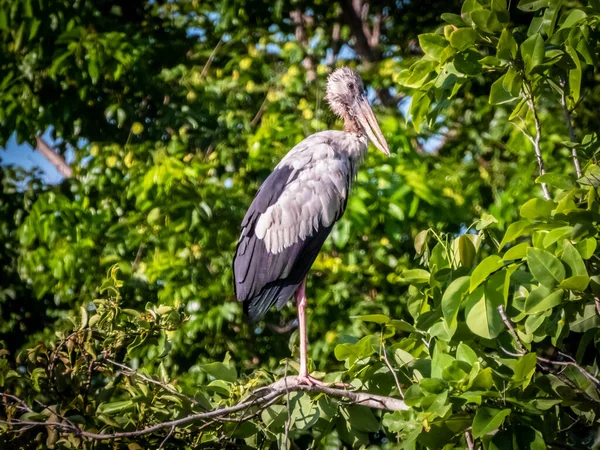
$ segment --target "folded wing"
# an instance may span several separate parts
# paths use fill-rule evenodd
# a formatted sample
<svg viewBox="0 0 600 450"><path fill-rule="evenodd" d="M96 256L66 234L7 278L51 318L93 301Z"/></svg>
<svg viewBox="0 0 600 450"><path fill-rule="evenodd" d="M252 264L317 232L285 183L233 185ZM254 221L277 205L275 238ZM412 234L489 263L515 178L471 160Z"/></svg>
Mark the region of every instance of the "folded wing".
<svg viewBox="0 0 600 450"><path fill-rule="evenodd" d="M242 231L233 264L235 289L238 300L244 302L244 308L252 320L259 320L275 303L279 309L288 301L307 274L334 224L343 215L353 173L351 163L342 152L337 153L327 139L314 134L293 148L261 186L242 223Z"/></svg>

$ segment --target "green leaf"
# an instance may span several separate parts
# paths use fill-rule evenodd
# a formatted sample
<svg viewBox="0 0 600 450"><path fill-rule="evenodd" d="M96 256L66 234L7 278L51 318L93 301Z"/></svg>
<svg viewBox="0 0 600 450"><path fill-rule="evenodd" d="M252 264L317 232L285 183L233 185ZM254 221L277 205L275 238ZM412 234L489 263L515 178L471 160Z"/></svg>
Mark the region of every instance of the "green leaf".
<svg viewBox="0 0 600 450"><path fill-rule="evenodd" d="M536 183L545 183L550 186L565 190L571 189L575 187L575 184L571 178L565 175L557 173L546 173L536 178Z"/></svg>
<svg viewBox="0 0 600 450"><path fill-rule="evenodd" d="M569 290L573 290L583 292L588 286L590 282L590 277L586 275L578 275L567 278L560 283L558 287L562 289Z"/></svg>
<svg viewBox="0 0 600 450"><path fill-rule="evenodd" d="M526 252L530 245L526 241L508 249L505 253L503 257L503 261L520 260L526 257Z"/></svg>
<svg viewBox="0 0 600 450"><path fill-rule="evenodd" d="M356 319L360 320L364 322L371 322L379 324L385 324L390 322L390 320L388 316L381 314L370 314L368 315L367 315L350 316L351 319Z"/></svg>
<svg viewBox="0 0 600 450"><path fill-rule="evenodd" d="M565 20L561 25L559 29L561 30L563 29L570 28L582 21L587 17L587 14L583 11L579 9L573 9L569 14Z"/></svg>
<svg viewBox="0 0 600 450"><path fill-rule="evenodd" d="M487 33L493 33L498 32L503 29L503 25L499 21L496 11L492 11L487 9L481 9L471 12L471 18L476 27L482 30Z"/></svg>
<svg viewBox="0 0 600 450"><path fill-rule="evenodd" d="M520 47L522 59L523 59L526 74L528 75L537 67L543 63L545 51L544 38L538 33L536 33L523 42Z"/></svg>
<svg viewBox="0 0 600 450"><path fill-rule="evenodd" d="M565 277L565 269L561 262L552 254L544 250L532 247L527 249L526 253L528 266L535 279L543 285L550 288L563 281Z"/></svg>
<svg viewBox="0 0 600 450"><path fill-rule="evenodd" d="M579 253L579 252L571 243L567 241L563 248L563 253L561 259L568 265L571 270L571 276L583 276L587 277L588 273L583 259Z"/></svg>
<svg viewBox="0 0 600 450"><path fill-rule="evenodd" d="M492 339L496 337L503 331L504 325L501 317L497 309L503 303L502 299L504 288L502 284L502 293L498 292L499 286L498 280L495 280L489 288L481 286L467 296L465 307L465 313L466 323L468 327L473 333L486 339ZM498 273L493 278L500 278L505 281L505 273Z"/></svg>
<svg viewBox="0 0 600 450"><path fill-rule="evenodd" d="M356 405L346 407L346 408L352 428L366 432L376 432L380 430L379 421L375 417L371 409L365 406Z"/></svg>
<svg viewBox="0 0 600 450"><path fill-rule="evenodd" d="M444 37L440 35L431 33L425 33L418 36L419 43L421 48L426 55L432 58L438 62L442 53L444 49L448 43Z"/></svg>
<svg viewBox="0 0 600 450"><path fill-rule="evenodd" d="M577 249L581 256L585 260L590 259L593 255L595 251L597 246L597 242L595 237L590 237L577 243Z"/></svg>
<svg viewBox="0 0 600 450"><path fill-rule="evenodd" d="M511 242L521 236L526 230L529 225L531 225L531 222L527 220L519 220L521 221L514 222L508 226L507 230L499 246L501 250L507 243Z"/></svg>
<svg viewBox="0 0 600 450"><path fill-rule="evenodd" d="M506 417L510 415L511 411L510 409L505 409L501 410L487 407L482 407L477 410L472 426L473 438L477 439L498 429L504 421Z"/></svg>
<svg viewBox="0 0 600 450"><path fill-rule="evenodd" d="M430 274L426 271L422 269L410 269L402 272L402 273L399 279L399 283L416 284L424 284L429 282Z"/></svg>
<svg viewBox="0 0 600 450"><path fill-rule="evenodd" d="M314 425L319 418L319 409L313 402L309 395L305 393L297 393L290 401L290 407L291 411L290 418L290 422L294 424L295 427L301 430L308 429Z"/></svg>
<svg viewBox="0 0 600 450"><path fill-rule="evenodd" d="M463 27L466 25L465 24L459 15L450 13L444 13L441 15L441 19L448 23L457 27Z"/></svg>
<svg viewBox="0 0 600 450"><path fill-rule="evenodd" d="M517 5L518 9L528 12L533 12L545 7L549 7L549 0L522 0Z"/></svg>
<svg viewBox="0 0 600 450"><path fill-rule="evenodd" d="M475 30L471 28L459 28L453 32L450 36L450 44L459 51L463 51L473 46L476 41L478 36Z"/></svg>
<svg viewBox="0 0 600 450"><path fill-rule="evenodd" d="M569 74L568 77L569 81L568 85L569 89L569 99L572 104L574 104L579 100L580 96L581 87L582 79L582 68L577 51L568 45L565 48L565 50L572 60L575 65L575 68L569 70Z"/></svg>
<svg viewBox="0 0 600 450"><path fill-rule="evenodd" d="M458 346L456 352L456 359L460 361L464 361L472 366L475 363L479 361L479 360L475 352L465 343L461 342Z"/></svg>
<svg viewBox="0 0 600 450"><path fill-rule="evenodd" d="M470 278L471 277L466 276L456 279L451 283L443 294L441 303L444 320L449 327L453 327L456 325L457 317L461 302L464 295L469 290Z"/></svg>
<svg viewBox="0 0 600 450"><path fill-rule="evenodd" d="M586 169L584 174L581 178L576 181L581 184L587 186L592 186L596 187L600 186L600 168L595 164L590 164Z"/></svg>
<svg viewBox="0 0 600 450"><path fill-rule="evenodd" d="M497 57L504 60L514 60L516 56L518 47L517 43L513 36L512 31L507 28L505 28L502 32L499 39L497 47Z"/></svg>
<svg viewBox="0 0 600 450"><path fill-rule="evenodd" d="M573 321L569 323L570 330L579 333L583 333L591 329L600 327L600 316L596 310L595 304L589 304L584 307L583 312L578 312L576 316Z"/></svg>
<svg viewBox="0 0 600 450"><path fill-rule="evenodd" d="M506 80L506 74L504 74L493 83L490 90L489 103L493 105L502 104L514 101L519 96L515 96L509 92L504 88L505 78Z"/></svg>
<svg viewBox="0 0 600 450"><path fill-rule="evenodd" d="M470 268L475 260L476 254L476 250L471 237L466 235L462 235L455 241L458 248L458 254L459 260L463 267Z"/></svg>
<svg viewBox="0 0 600 450"><path fill-rule="evenodd" d="M417 234L414 240L414 247L417 254L419 255L423 253L423 248L425 245L427 241L428 229L427 230L423 230Z"/></svg>
<svg viewBox="0 0 600 450"><path fill-rule="evenodd" d="M527 314L534 314L545 311L560 304L564 295L564 291L561 289L551 292L546 286L541 286L531 291L525 302L524 311Z"/></svg>
<svg viewBox="0 0 600 450"><path fill-rule="evenodd" d="M98 80L100 75L100 71L98 66L98 62L96 58L91 58L88 62L88 71L91 78L93 84L96 84Z"/></svg>
<svg viewBox="0 0 600 450"><path fill-rule="evenodd" d="M135 408L135 403L131 400L124 401L120 401L107 403L103 403L99 405L96 411L99 414L105 414L110 415L118 413L122 413L126 411L129 411Z"/></svg>
<svg viewBox="0 0 600 450"><path fill-rule="evenodd" d="M514 369L514 373L512 378L514 382L516 382L518 386L522 386L523 391L529 385L532 377L535 372L537 361L537 356L535 352L530 352L520 357L516 364Z"/></svg>
<svg viewBox="0 0 600 450"><path fill-rule="evenodd" d="M199 365L200 369L207 373L215 379L218 380L222 380L233 383L237 381L237 372L232 365L227 365L223 363L219 362L210 363Z"/></svg>
<svg viewBox="0 0 600 450"><path fill-rule="evenodd" d="M546 234L543 239L543 247L547 248L556 242L565 237L570 236L573 230L573 226L565 226L563 227L555 228Z"/></svg>
<svg viewBox="0 0 600 450"><path fill-rule="evenodd" d="M469 291L472 292L484 281L485 281L490 274L502 268L504 264L502 258L496 255L491 255L483 260L473 271L470 277L470 287Z"/></svg>
<svg viewBox="0 0 600 450"><path fill-rule="evenodd" d="M541 218L546 218L550 216L551 212L556 206L554 202L550 200L546 200L538 198L534 198L526 202L520 209L520 215L525 219L533 220Z"/></svg>

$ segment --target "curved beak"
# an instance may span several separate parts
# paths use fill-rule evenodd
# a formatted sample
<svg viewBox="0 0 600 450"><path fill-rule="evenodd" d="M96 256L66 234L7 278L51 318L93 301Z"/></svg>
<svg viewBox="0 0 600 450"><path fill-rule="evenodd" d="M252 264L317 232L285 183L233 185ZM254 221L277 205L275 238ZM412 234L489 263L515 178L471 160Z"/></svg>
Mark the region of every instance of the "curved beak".
<svg viewBox="0 0 600 450"><path fill-rule="evenodd" d="M354 110L357 118L360 124L366 133L371 142L382 152L389 157L390 154L388 145L382 133L373 112L365 95L360 95L355 102Z"/></svg>

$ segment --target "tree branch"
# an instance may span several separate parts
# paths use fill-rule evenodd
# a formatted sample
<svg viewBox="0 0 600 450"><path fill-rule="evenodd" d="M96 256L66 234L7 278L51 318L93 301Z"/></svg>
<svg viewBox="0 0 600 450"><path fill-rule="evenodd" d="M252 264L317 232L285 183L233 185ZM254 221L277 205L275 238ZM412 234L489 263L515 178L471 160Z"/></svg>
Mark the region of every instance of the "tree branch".
<svg viewBox="0 0 600 450"><path fill-rule="evenodd" d="M342 10L342 16L344 20L349 26L356 41L355 48L358 54L366 61L371 62L376 59L374 49L371 45L371 35L363 13L363 4L362 0L342 0L340 3Z"/></svg>
<svg viewBox="0 0 600 450"><path fill-rule="evenodd" d="M62 156L57 153L44 141L42 137L38 135L36 138L36 148L44 157L47 160L54 166L63 177L67 178L71 178L73 174L72 168L68 165Z"/></svg>
<svg viewBox="0 0 600 450"><path fill-rule="evenodd" d="M162 383L146 376L138 372L126 365L117 362L108 358L106 358L103 360L119 368L124 375L129 376L134 376L139 378L147 382L158 386L165 390L188 401L192 404L201 408L204 409L200 403L194 399L180 392L168 384Z"/></svg>
<svg viewBox="0 0 600 450"><path fill-rule="evenodd" d="M572 121L571 113L567 105L565 87L566 89L566 83L563 81L561 85L563 89L561 95L560 102L562 106L568 128L569 134L570 142L576 143L576 137L573 126ZM573 161L575 168L577 177L580 178L582 176L580 164L578 158L577 149L574 147L572 147L572 155Z"/></svg>
<svg viewBox="0 0 600 450"><path fill-rule="evenodd" d="M504 323L508 329L514 340L517 346L517 348L521 354L525 354L526 352L511 322L504 311L504 305L498 306L498 310L501 316Z"/></svg>
<svg viewBox="0 0 600 450"><path fill-rule="evenodd" d="M541 356L537 355L537 361L547 364L562 366L573 366L578 370L590 381L595 384L596 389L600 389L600 381L576 362L574 358L569 355L559 351L559 355L565 358L569 359L569 361L560 361L548 359ZM498 309L502 319L516 343L520 353L513 353L506 350L500 346L501 350L508 355L518 357L522 356L528 353L524 348L510 320L505 313L504 306L500 305Z"/></svg>
<svg viewBox="0 0 600 450"><path fill-rule="evenodd" d="M287 376L267 386L257 389L245 400L233 406L221 408L201 413L193 414L177 419L156 424L139 430L104 434L85 431L70 423L50 422L40 422L28 420L0 420L0 423L20 429L38 427L51 427L66 433L92 440L109 440L147 435L166 428L171 430L169 436L179 427L192 422L202 421L212 423L217 420L222 420L236 413L243 412L242 416L237 420L243 421L255 416L257 412L248 415L244 414L251 408L256 407L262 410L285 395L292 392L308 392L319 393L344 400L351 404L359 404L375 409L390 411L409 410L408 406L401 400L393 398L361 392L354 392L325 386L300 384L298 376ZM23 402L11 395L10 397L19 403Z"/></svg>
<svg viewBox="0 0 600 450"><path fill-rule="evenodd" d="M290 12L290 16L295 26L295 36L297 41L307 50L309 46L309 43L306 31L306 24L312 22L312 17L305 17L300 10L295 10ZM315 65L312 57L307 55L302 62L303 67L306 69L306 81L310 83L316 79L316 74Z"/></svg>
<svg viewBox="0 0 600 450"><path fill-rule="evenodd" d="M541 150L541 138L542 134L541 123L535 105L533 93L531 85L528 80L524 78L523 89L528 104L533 115L536 132L535 136L531 136L527 131L525 134L533 144L535 153L537 160L540 175L545 175L545 168ZM541 183L542 189L545 199L550 200L550 194L546 183Z"/></svg>

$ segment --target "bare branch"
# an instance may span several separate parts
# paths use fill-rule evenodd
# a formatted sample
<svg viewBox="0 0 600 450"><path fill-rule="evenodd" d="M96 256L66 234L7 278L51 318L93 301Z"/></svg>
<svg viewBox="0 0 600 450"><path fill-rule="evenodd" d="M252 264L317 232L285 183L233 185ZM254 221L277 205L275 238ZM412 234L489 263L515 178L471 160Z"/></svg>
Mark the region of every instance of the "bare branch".
<svg viewBox="0 0 600 450"><path fill-rule="evenodd" d="M569 355L559 351L559 355L570 360L568 361L560 361L548 359L541 356L537 355L537 361L547 364L562 366L573 366L578 370L589 380L594 383L597 389L600 388L600 381L576 362L576 360ZM505 313L504 306L500 305L498 309L503 321L514 339L520 352L516 353L510 352L506 350L501 346L499 346L503 352L511 356L519 357L528 353L524 348L511 322Z"/></svg>
<svg viewBox="0 0 600 450"><path fill-rule="evenodd" d="M561 83L562 91L560 101L562 106L568 128L570 141L574 144L576 141L576 137L573 126L572 121L571 113L567 105L566 98L566 84L564 81ZM572 149L572 155L575 168L578 179L582 176L580 164L578 159L577 150L574 146Z"/></svg>
<svg viewBox="0 0 600 450"><path fill-rule="evenodd" d="M109 358L106 358L103 360L121 369L121 373L127 376L134 376L139 378L147 382L158 386L166 390L175 395L185 399L194 405L204 409L200 403L194 399L180 392L171 386L148 377L136 371L130 367L124 364L115 361Z"/></svg>
<svg viewBox="0 0 600 450"><path fill-rule="evenodd" d="M44 157L47 160L54 166L63 177L67 178L71 178L73 174L72 168L68 165L62 156L57 153L44 141L42 137L38 135L36 138L36 148Z"/></svg>
<svg viewBox="0 0 600 450"><path fill-rule="evenodd" d="M501 316L504 323L507 327L514 340L519 351L521 355L525 354L526 352L511 322L507 316L503 305L498 306L498 310Z"/></svg>
<svg viewBox="0 0 600 450"><path fill-rule="evenodd" d="M533 144L540 175L545 175L545 168L541 150L541 140L542 132L541 123L535 105L532 87L528 80L524 78L523 89L524 94L530 109L533 115L536 133L535 136L531 136L525 133ZM546 183L541 183L542 189L545 199L550 200L550 194Z"/></svg>
<svg viewBox="0 0 600 450"><path fill-rule="evenodd" d="M215 58L218 51L221 47L223 42L222 38L221 38L211 53L201 72L200 77L203 78L205 77L209 70L211 65Z"/></svg>
<svg viewBox="0 0 600 450"><path fill-rule="evenodd" d="M371 34L363 12L363 4L362 0L342 0L340 3L342 11L342 16L344 20L349 26L355 39L356 39L355 48L358 54L365 60L369 62L376 60L374 49L371 46Z"/></svg>
<svg viewBox="0 0 600 450"><path fill-rule="evenodd" d="M408 410L408 406L401 400L393 398L361 392L354 392L325 386L300 384L299 376L287 376L270 385L256 390L248 399L230 407L225 407L201 413L193 414L178 419L160 423L135 431L109 433L105 434L91 432L83 430L69 423L49 422L41 422L15 419L10 421L0 420L0 423L20 429L38 427L51 427L64 432L73 434L91 440L109 440L147 435L165 428L173 430L183 425L200 421L207 422L201 428L220 420L224 419L233 414L246 411L250 408L258 407L260 411L290 392L308 392L319 393L345 400L352 404L360 404L371 408L389 411ZM256 414L246 416L244 412L239 421L246 420Z"/></svg>
<svg viewBox="0 0 600 450"><path fill-rule="evenodd" d="M297 41L306 49L308 49L309 43L306 31L306 25L312 21L312 18L303 15L300 10L294 10L290 12L290 16L295 26L295 36ZM310 83L316 79L316 71L314 62L311 56L307 55L302 62L303 66L306 70L306 81Z"/></svg>
<svg viewBox="0 0 600 450"><path fill-rule="evenodd" d="M251 126L254 127L258 124L261 119L263 115L268 103L268 91L263 101L257 112L251 122Z"/></svg>
<svg viewBox="0 0 600 450"><path fill-rule="evenodd" d="M387 352L386 348L385 343L382 343L382 354L381 356L385 363L388 368L392 374L394 378L397 389L398 389L400 398L404 398L402 389L395 371L392 367L387 357Z"/></svg>
<svg viewBox="0 0 600 450"><path fill-rule="evenodd" d="M470 430L465 430L465 432L464 432L468 450L475 450L475 447L473 438Z"/></svg>
<svg viewBox="0 0 600 450"><path fill-rule="evenodd" d="M173 426L168 434L165 438L161 443L159 447L158 446L158 450L161 450L164 446L165 444L172 435L173 434L175 430L175 426Z"/></svg>

